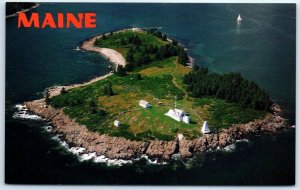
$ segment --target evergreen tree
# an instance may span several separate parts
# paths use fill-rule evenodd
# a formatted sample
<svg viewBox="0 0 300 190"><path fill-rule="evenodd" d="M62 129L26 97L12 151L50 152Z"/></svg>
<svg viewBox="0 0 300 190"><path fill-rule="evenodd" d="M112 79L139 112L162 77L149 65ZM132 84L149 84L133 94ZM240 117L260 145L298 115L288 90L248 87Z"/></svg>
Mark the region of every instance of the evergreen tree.
<svg viewBox="0 0 300 190"><path fill-rule="evenodd" d="M126 75L126 71L124 67L122 65L118 65L116 74L120 76L125 76Z"/></svg>
<svg viewBox="0 0 300 190"><path fill-rule="evenodd" d="M163 41L167 41L167 35L163 34L165 35L162 35L162 39Z"/></svg>
<svg viewBox="0 0 300 190"><path fill-rule="evenodd" d="M89 102L89 106L92 107L97 107L97 103L96 105L95 100L94 102L93 100Z"/></svg>
<svg viewBox="0 0 300 190"><path fill-rule="evenodd" d="M178 44L179 43L175 40L172 40L172 44L173 46L177 46Z"/></svg>
<svg viewBox="0 0 300 190"><path fill-rule="evenodd" d="M66 87L62 87L61 91L59 92L62 94L66 94L67 92L65 88Z"/></svg>
<svg viewBox="0 0 300 190"><path fill-rule="evenodd" d="M238 102L245 106L260 110L268 110L270 106L271 102L268 93L263 90L256 84L245 79L243 79L240 73L219 74L215 73L208 73L208 69L194 65L193 71L184 76L184 82L187 86L187 89L190 94L195 97L210 96L226 100L228 102Z"/></svg>
<svg viewBox="0 0 300 190"><path fill-rule="evenodd" d="M45 101L46 105L49 105L51 100L50 99L50 94L48 90L47 89L45 96Z"/></svg>
<svg viewBox="0 0 300 190"><path fill-rule="evenodd" d="M137 46L141 45L142 41L141 43L141 39L137 36L139 35L135 35L132 41L132 44Z"/></svg>
<svg viewBox="0 0 300 190"><path fill-rule="evenodd" d="M95 40L93 45L96 46L101 46L101 40L99 39L97 39Z"/></svg>
<svg viewBox="0 0 300 190"><path fill-rule="evenodd" d="M123 37L121 40L121 45L126 45L127 43L125 39Z"/></svg>
<svg viewBox="0 0 300 190"><path fill-rule="evenodd" d="M89 104L91 111L92 114L96 114L98 110L97 109L97 103L96 105L95 100L94 102L93 100L89 102Z"/></svg>
<svg viewBox="0 0 300 190"><path fill-rule="evenodd" d="M112 96L114 94L112 88L112 86L110 82L108 82L104 84L103 93L104 95L108 96Z"/></svg>
<svg viewBox="0 0 300 190"><path fill-rule="evenodd" d="M132 63L134 61L134 57L132 52L130 51L129 51L126 56L126 60L128 63Z"/></svg>
<svg viewBox="0 0 300 190"><path fill-rule="evenodd" d="M134 68L134 64L132 63L127 63L125 66L125 70L128 71L132 71Z"/></svg>
<svg viewBox="0 0 300 190"><path fill-rule="evenodd" d="M136 81L142 80L142 77L140 73L139 73L135 75L134 80L138 80Z"/></svg>

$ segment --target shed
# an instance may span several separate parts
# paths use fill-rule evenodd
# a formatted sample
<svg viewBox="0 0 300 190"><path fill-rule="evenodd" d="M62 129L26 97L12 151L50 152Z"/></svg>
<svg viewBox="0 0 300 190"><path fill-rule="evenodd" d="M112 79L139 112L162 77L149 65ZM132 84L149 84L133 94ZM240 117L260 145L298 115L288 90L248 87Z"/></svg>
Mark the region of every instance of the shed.
<svg viewBox="0 0 300 190"><path fill-rule="evenodd" d="M152 105L148 102L144 100L140 100L139 103L140 106L144 108L150 108L151 106Z"/></svg>
<svg viewBox="0 0 300 190"><path fill-rule="evenodd" d="M114 126L119 127L121 125L120 121L116 120L114 122Z"/></svg>

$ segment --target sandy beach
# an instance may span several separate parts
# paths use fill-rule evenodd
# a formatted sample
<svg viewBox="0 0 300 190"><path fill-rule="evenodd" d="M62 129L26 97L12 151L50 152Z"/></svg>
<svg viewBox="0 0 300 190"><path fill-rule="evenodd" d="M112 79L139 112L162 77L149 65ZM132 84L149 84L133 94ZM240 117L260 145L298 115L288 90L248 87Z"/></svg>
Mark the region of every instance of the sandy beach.
<svg viewBox="0 0 300 190"><path fill-rule="evenodd" d="M109 48L104 48L96 47L92 44L94 43L96 39L98 39L102 37L102 33L101 35L97 35L84 42L83 43L80 47L82 49L86 51L98 52L99 53L110 60L108 61L116 64L116 69L118 65L122 65L124 68L126 64L126 61L122 54L114 50ZM115 33L124 32L122 31L131 30L136 32L140 32L145 31L141 28L128 28L126 29L125 29L114 32ZM104 34L108 36L110 34L108 33Z"/></svg>
<svg viewBox="0 0 300 190"><path fill-rule="evenodd" d="M87 51L97 52L104 56L105 57L109 59L109 62L116 64L116 69L118 65L122 65L124 68L126 64L126 61L124 57L118 52L112 49L106 48L95 47L93 44L95 41L97 39L102 37L102 35L97 35L99 36L96 36L83 43L80 48Z"/></svg>

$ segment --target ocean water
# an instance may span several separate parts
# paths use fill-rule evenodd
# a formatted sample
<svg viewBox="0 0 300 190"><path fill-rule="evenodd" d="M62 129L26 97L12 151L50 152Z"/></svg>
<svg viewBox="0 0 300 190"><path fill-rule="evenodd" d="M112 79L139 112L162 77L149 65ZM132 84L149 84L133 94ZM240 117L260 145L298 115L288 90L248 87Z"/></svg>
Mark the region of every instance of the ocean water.
<svg viewBox="0 0 300 190"><path fill-rule="evenodd" d="M39 97L45 88L50 86L83 82L96 76L103 75L109 71L107 62L100 55L76 50L80 43L92 35L129 27L158 27L171 38L175 38L189 49L189 54L195 59L197 64L208 67L210 71L223 73L232 71L239 72L248 79L256 82L268 91L273 99L283 107L285 116L291 125L295 125L295 84L296 12L295 5L289 4L95 4L86 3L82 4L48 3L42 3L34 12L44 13L49 12L97 12L97 29L91 29L31 29L17 28L17 18L6 19L6 132L5 179L6 183L45 184L155 184L249 185L294 184L295 176L295 134L293 130L276 135L252 137L250 143L244 142L237 144L233 151L217 151L198 156L189 162L174 161L167 165L153 165L143 159L135 163L122 166L107 166L103 164L96 164L88 161L80 162L56 142L50 139L50 135L44 132L42 128L45 124L35 121L21 121L12 118L13 113L12 108L15 104ZM235 20L239 12L244 20L238 25Z"/></svg>

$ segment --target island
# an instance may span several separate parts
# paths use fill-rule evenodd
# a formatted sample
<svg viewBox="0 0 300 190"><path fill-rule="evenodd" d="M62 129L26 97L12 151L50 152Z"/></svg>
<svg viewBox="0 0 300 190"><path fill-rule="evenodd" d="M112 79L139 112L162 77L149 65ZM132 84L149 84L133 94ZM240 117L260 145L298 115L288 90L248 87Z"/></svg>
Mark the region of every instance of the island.
<svg viewBox="0 0 300 190"><path fill-rule="evenodd" d="M238 73L231 73L221 74L209 72L207 68L201 67L191 61L187 50L175 40L169 39L167 35L154 28L147 29L135 28L130 28L91 37L81 44L80 48L85 51L100 53L110 62L115 64L115 68L108 74L84 83L65 86L59 86L48 88L44 98L23 103L27 109L49 121L53 127L52 133L62 134L62 138L70 145L76 147L82 147L84 153L94 153L98 156L103 156L114 159L129 159L136 158L142 155L163 160L170 160L174 154L179 154L182 159L190 157L197 153L224 147L253 134L274 133L287 128L285 119L280 116L281 109L275 102L271 101L268 93L253 82L247 80Z"/></svg>

